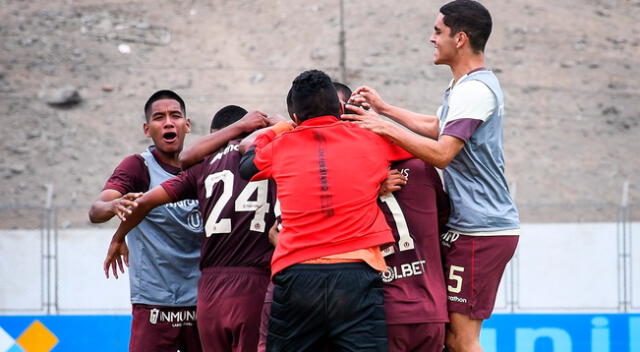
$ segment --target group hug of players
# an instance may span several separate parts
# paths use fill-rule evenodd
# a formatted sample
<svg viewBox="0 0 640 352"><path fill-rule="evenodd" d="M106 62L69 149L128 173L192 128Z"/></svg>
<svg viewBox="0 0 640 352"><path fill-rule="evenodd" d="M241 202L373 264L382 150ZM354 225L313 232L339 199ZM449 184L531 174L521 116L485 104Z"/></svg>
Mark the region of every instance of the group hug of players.
<svg viewBox="0 0 640 352"><path fill-rule="evenodd" d="M436 46L435 64L449 64L454 75L437 117L418 114L386 104L375 90L362 85L353 92L318 70L305 71L295 78L286 98L289 119L231 105L218 110L211 123L211 133L183 150L185 135L191 131L184 100L170 89L156 92L146 101L144 132L154 143L145 152L127 157L118 165L90 210L90 221L103 222L117 215L122 221L110 244L104 268L107 277L128 266L133 314L129 351L438 351L481 351L479 336L482 321L490 316L503 270L516 249L519 231L517 212L506 187L502 149L503 97L496 76L479 62L492 25L488 11L476 1L456 0L442 7L430 41ZM434 166L443 169L444 186ZM475 48L484 36L481 49ZM383 114L395 122L379 118Z"/></svg>

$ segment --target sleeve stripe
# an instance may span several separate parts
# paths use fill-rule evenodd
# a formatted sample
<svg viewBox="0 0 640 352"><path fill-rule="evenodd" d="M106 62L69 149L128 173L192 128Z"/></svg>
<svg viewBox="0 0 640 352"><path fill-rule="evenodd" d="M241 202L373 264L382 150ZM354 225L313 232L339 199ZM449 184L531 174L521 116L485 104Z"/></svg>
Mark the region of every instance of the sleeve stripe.
<svg viewBox="0 0 640 352"><path fill-rule="evenodd" d="M463 118L451 121L446 124L443 130L442 135L448 135L459 138L465 142L469 139L482 123L484 121L477 119Z"/></svg>

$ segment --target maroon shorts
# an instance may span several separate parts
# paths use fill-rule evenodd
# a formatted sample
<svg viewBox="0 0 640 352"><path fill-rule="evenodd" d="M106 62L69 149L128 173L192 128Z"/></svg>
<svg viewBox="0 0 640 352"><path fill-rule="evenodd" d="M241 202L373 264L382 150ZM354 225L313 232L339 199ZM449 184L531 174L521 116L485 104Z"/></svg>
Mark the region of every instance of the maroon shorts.
<svg viewBox="0 0 640 352"><path fill-rule="evenodd" d="M139 304L133 304L132 311L133 316L129 349L132 352L174 352L178 350L185 352L198 352L202 351L199 339L196 321L196 307L174 307L154 306Z"/></svg>
<svg viewBox="0 0 640 352"><path fill-rule="evenodd" d="M197 317L199 322L200 338L204 351L224 352L228 351L241 352L248 351L255 352L258 344L261 312L270 275L269 271L265 269L249 267L210 267L203 270L198 286L198 294Z"/></svg>
<svg viewBox="0 0 640 352"><path fill-rule="evenodd" d="M395 324L387 326L389 352L442 352L444 347L445 335L445 323L420 323L416 324Z"/></svg>
<svg viewBox="0 0 640 352"><path fill-rule="evenodd" d="M470 236L449 232L441 236L441 245L448 295L448 311L460 313L468 316L473 319L488 319L493 310L498 289L504 269L516 250L519 236Z"/></svg>

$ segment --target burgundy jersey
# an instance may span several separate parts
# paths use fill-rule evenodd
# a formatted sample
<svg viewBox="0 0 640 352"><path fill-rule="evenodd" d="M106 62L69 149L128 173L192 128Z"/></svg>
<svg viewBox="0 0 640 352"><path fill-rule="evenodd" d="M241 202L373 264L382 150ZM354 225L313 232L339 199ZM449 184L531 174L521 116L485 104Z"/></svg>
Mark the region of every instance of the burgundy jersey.
<svg viewBox="0 0 640 352"><path fill-rule="evenodd" d="M243 180L239 175L238 171L241 155L238 150L239 139L229 142L227 147L209 156L202 162L191 167L178 176L161 184L174 201L184 199L195 198L199 200L201 215L205 222L205 237L202 244L200 268L223 266L269 267L273 248L268 239L268 231L275 221L274 210L276 199L275 184L269 180L250 182Z"/></svg>
<svg viewBox="0 0 640 352"><path fill-rule="evenodd" d="M385 288L385 311L388 324L410 324L430 322L448 322L446 292L439 243L439 228L443 228L448 214L449 203L436 170L422 161L415 158L391 164L391 168L398 170L407 177L407 184L400 190L386 196L380 197L378 202L393 233L395 241L393 245L383 249L388 269L382 275Z"/></svg>
<svg viewBox="0 0 640 352"><path fill-rule="evenodd" d="M123 195L132 192L145 192L149 190L150 180L149 172L144 159L140 154L134 154L125 158L116 168L104 186L103 190L111 189L119 192ZM156 147L150 147L151 151L159 165L167 172L174 175L178 175L181 169L161 162L157 155Z"/></svg>

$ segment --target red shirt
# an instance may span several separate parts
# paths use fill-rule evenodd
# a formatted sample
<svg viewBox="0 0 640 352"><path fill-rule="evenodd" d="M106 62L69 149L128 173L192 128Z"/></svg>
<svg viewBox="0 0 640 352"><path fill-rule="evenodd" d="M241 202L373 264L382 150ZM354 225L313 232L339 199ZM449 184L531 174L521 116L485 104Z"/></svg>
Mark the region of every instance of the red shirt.
<svg viewBox="0 0 640 352"><path fill-rule="evenodd" d="M332 115L308 119L293 130L278 136L271 130L259 135L253 145L255 149L254 163L259 172L253 176L252 181L273 178L277 185L282 214L283 229L272 259L272 270L274 274L291 265L308 260L375 246L394 241L383 214L376 204L378 186L386 177L390 162L410 158L411 154L374 133L348 122L340 121Z"/></svg>

